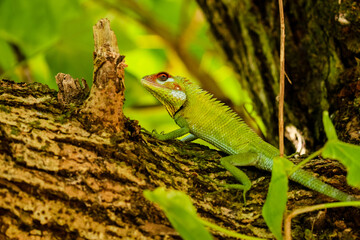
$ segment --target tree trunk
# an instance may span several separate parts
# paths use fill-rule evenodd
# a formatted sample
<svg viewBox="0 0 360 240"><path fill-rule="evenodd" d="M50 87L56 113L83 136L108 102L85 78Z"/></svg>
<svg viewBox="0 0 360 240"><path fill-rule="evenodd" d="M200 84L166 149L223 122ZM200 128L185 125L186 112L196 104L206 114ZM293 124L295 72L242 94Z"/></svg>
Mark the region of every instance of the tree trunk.
<svg viewBox="0 0 360 240"><path fill-rule="evenodd" d="M332 113L336 112L336 119L343 122L336 125L340 131L346 131L345 138L349 141L355 140L359 144L360 136L359 132L354 136L354 129L359 129L359 103L355 100L355 106L345 112L342 105L336 104L344 95L339 96L342 88L355 82L359 83L360 70L353 70L360 65L356 61L360 53L360 6L358 1L342 1L341 5L336 1L325 1L319 0L307 1L284 1L284 7L286 32L285 63L286 72L293 84L286 83L285 94L285 125L293 125L303 133L307 141L307 149L312 150L325 140L322 124L322 111L328 110ZM277 103L276 98L278 94L280 30L278 1L227 1L221 0L215 1L197 0L209 23L213 34L231 65L238 74L242 85L249 93L254 102L255 108L267 127L267 138L272 144L276 145L278 141L277 112ZM350 97L351 102L360 95L360 87ZM352 116L358 117L342 117L350 111ZM352 124L350 130L344 127L348 124ZM351 75L347 72L356 73Z"/></svg>
<svg viewBox="0 0 360 240"><path fill-rule="evenodd" d="M197 144L175 141L161 142L141 132L137 122L128 120L122 112L124 86L124 57L117 52L116 40L106 20L102 20L95 26L94 82L88 98L81 104L89 92L86 86L81 87L77 81L65 74L58 74L59 93L39 83L32 84L16 83L6 80L0 81L0 239L180 239L158 207L146 200L142 191L160 186L180 190L190 195L201 217L222 226L245 234L267 238L273 238L261 215L261 208L265 200L270 174L250 168L245 170L252 180L253 186L248 194L246 205L242 202L242 192L223 189L209 179L225 183L232 183L236 180L218 164L221 153ZM359 212L349 209L331 209L317 216L313 213L301 215L293 221L294 239L304 239L305 229L312 229L312 234L355 238L360 236L359 223L353 220L359 218ZM308 165L334 186L348 192L357 192L345 185L344 169L337 163L330 161L314 162ZM288 210L330 200L326 197L295 184L290 185ZM213 232L218 239L230 239L221 234Z"/></svg>

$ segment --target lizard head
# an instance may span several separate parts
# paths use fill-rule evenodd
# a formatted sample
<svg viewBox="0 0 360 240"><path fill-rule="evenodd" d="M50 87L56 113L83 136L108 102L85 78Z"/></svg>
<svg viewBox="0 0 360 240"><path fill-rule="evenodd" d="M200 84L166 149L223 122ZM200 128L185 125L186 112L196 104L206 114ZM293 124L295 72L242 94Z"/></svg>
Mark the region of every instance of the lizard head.
<svg viewBox="0 0 360 240"><path fill-rule="evenodd" d="M141 82L144 87L153 95L165 106L172 118L176 113L186 101L186 96L184 82L184 78L177 76L173 76L165 72L161 72L156 74L146 76L142 78Z"/></svg>

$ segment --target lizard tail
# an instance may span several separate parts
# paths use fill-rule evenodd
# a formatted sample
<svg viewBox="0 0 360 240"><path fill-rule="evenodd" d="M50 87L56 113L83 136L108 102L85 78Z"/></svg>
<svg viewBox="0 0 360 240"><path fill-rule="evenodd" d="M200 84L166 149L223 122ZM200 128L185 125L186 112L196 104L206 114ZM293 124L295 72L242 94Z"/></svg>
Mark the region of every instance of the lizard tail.
<svg viewBox="0 0 360 240"><path fill-rule="evenodd" d="M321 193L337 200L345 202L350 201L354 201L358 200L358 199L335 188L323 182L316 178L310 173L304 170L300 169L299 170L293 173L290 177L290 179L303 185L311 189Z"/></svg>

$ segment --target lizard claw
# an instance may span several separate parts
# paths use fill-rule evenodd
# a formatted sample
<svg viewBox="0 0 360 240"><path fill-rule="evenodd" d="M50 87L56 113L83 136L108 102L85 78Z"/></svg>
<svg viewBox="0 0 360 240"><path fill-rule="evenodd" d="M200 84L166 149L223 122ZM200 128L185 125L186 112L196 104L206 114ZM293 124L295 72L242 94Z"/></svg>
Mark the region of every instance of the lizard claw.
<svg viewBox="0 0 360 240"><path fill-rule="evenodd" d="M158 130L153 129L152 131L152 135L156 135L155 136L160 134L156 131Z"/></svg>
<svg viewBox="0 0 360 240"><path fill-rule="evenodd" d="M147 134L155 138L159 138L157 137L162 134L158 134L156 130L155 129L151 131L151 132L144 128L141 128L142 131Z"/></svg>
<svg viewBox="0 0 360 240"><path fill-rule="evenodd" d="M142 127L141 126L141 131L147 134L151 135L151 132L146 129Z"/></svg>
<svg viewBox="0 0 360 240"><path fill-rule="evenodd" d="M151 136L157 139L158 139L165 134L163 133L165 132L161 132L160 135L155 129L151 131L153 132L150 133Z"/></svg>

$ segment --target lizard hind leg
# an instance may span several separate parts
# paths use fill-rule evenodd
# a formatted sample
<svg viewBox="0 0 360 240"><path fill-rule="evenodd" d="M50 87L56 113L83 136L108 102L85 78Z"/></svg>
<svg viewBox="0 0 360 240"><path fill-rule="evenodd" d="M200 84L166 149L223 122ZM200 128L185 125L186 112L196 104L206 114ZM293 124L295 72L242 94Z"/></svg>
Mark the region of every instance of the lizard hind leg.
<svg viewBox="0 0 360 240"><path fill-rule="evenodd" d="M254 165L258 159L258 154L254 153L247 152L245 153L241 153L234 155L227 156L220 159L220 161L221 165L231 173L240 183L241 184L228 184L220 185L227 188L242 190L243 190L243 193L244 203L246 203L246 193L251 187L251 182L247 175L241 170L235 166L247 166Z"/></svg>

